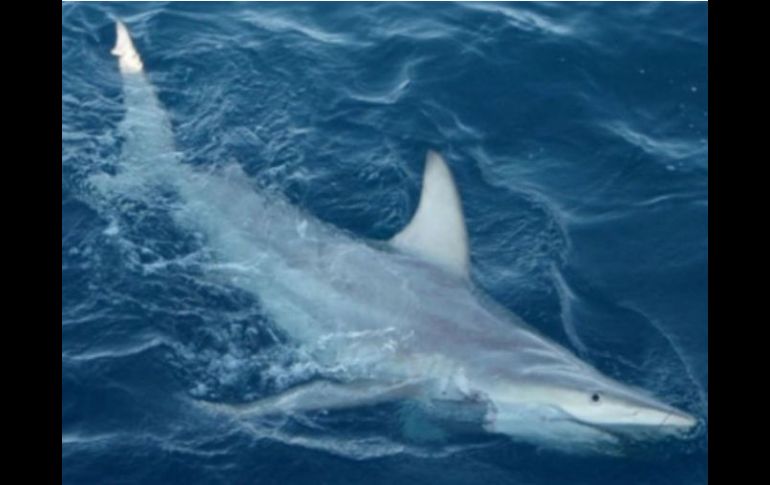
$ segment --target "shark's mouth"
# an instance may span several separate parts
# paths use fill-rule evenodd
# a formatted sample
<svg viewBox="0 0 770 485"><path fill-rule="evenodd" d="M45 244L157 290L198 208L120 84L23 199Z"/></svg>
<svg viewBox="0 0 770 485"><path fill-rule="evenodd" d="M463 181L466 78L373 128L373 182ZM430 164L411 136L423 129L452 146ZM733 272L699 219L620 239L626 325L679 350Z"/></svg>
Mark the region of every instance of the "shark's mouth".
<svg viewBox="0 0 770 485"><path fill-rule="evenodd" d="M487 432L507 435L514 439L520 438L529 441L551 441L557 444L616 444L626 440L649 440L662 439L672 436L683 436L692 432L692 428L676 426L668 426L663 423L659 425L631 425L599 424L579 419L555 406L539 406L529 405L500 407L489 401L481 424Z"/></svg>
<svg viewBox="0 0 770 485"><path fill-rule="evenodd" d="M576 451L586 449L611 451L614 446L619 444L619 439L612 431L587 423L580 422L562 411L554 407L530 407L526 406L513 410L509 409L501 412L498 408L492 406L485 417L483 427L487 432L504 435L516 441L523 441L569 451Z"/></svg>
<svg viewBox="0 0 770 485"><path fill-rule="evenodd" d="M672 437L683 438L697 434L698 426L670 426L663 423L657 425L637 425L627 424L607 425L601 426L601 429L622 437L639 441L652 441Z"/></svg>

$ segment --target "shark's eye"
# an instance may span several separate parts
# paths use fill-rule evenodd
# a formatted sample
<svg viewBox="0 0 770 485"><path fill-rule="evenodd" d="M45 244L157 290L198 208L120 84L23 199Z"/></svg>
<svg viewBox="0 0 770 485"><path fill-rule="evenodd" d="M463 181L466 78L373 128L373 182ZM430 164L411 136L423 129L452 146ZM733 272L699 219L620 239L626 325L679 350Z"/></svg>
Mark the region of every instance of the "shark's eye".
<svg viewBox="0 0 770 485"><path fill-rule="evenodd" d="M591 395L591 401L595 403L596 403L600 402L600 398L601 400L599 393L596 393L596 392Z"/></svg>

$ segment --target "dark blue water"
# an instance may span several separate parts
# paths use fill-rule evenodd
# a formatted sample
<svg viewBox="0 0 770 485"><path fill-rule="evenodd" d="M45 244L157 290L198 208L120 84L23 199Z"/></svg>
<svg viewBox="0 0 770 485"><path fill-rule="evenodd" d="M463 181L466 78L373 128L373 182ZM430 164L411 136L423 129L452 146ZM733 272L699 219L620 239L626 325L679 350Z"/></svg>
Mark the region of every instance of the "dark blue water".
<svg viewBox="0 0 770 485"><path fill-rule="evenodd" d="M66 4L62 12L62 477L63 483L509 483L514 484L703 483L707 481L708 356L707 301L708 126L707 9L706 3L516 4L239 4ZM471 240L474 281L498 301L611 376L643 387L698 416L704 422L688 439L657 442L613 456L555 451L497 436L448 438L444 443L422 444L400 434L396 408L385 406L341 412L264 436L213 421L202 422L182 404L190 397L232 402L254 400L305 377L306 369L275 335L255 296L207 279L200 263L207 244L174 225L165 208L103 200L92 188L92 176L114 172L122 144L116 128L124 113L120 77L112 49L116 16L130 27L149 76L172 120L176 145L186 163L203 168L233 160L254 177L268 178L294 203L316 217L363 238L384 239L399 231L415 209L426 148L437 148L446 155L462 192Z"/></svg>

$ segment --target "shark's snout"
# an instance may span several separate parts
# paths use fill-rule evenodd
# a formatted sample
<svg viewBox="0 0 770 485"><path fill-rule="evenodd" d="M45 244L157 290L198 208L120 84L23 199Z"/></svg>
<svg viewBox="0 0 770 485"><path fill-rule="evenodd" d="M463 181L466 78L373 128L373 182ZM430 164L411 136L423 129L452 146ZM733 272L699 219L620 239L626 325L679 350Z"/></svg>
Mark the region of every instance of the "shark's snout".
<svg viewBox="0 0 770 485"><path fill-rule="evenodd" d="M698 420L692 415L682 411L674 410L666 414L666 415L659 425L662 427L668 427L681 428L685 431L694 427L698 424Z"/></svg>

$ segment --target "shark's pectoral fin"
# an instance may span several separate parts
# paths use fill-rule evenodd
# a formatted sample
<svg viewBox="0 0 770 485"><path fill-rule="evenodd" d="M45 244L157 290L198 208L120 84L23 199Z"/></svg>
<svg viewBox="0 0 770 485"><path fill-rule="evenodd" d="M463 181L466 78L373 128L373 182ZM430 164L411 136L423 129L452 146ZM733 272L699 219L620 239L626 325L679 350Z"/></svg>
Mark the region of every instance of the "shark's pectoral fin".
<svg viewBox="0 0 770 485"><path fill-rule="evenodd" d="M428 151L421 195L417 210L409 224L391 239L392 244L403 251L415 254L456 274L466 277L469 273L469 248L467 232L464 220L460 197L450 170L441 155L434 151Z"/></svg>
<svg viewBox="0 0 770 485"><path fill-rule="evenodd" d="M405 437L413 441L426 443L443 441L451 434L471 434L480 432L491 414L490 402L482 396L474 394L457 394L437 396L433 395L429 392L421 395L418 399L406 401L402 405L400 414L403 432Z"/></svg>
<svg viewBox="0 0 770 485"><path fill-rule="evenodd" d="M424 406L418 401L407 401L401 405L399 415L403 436L410 441L417 443L434 443L444 441L448 436L445 429L433 419L431 415L425 412Z"/></svg>
<svg viewBox="0 0 770 485"><path fill-rule="evenodd" d="M210 411L227 414L243 418L324 410L326 411L363 406L407 398L418 392L421 386L418 382L386 383L367 381L356 381L349 383L338 383L327 381L316 381L296 387L277 395L254 402L245 404L226 404L197 401L198 405Z"/></svg>

